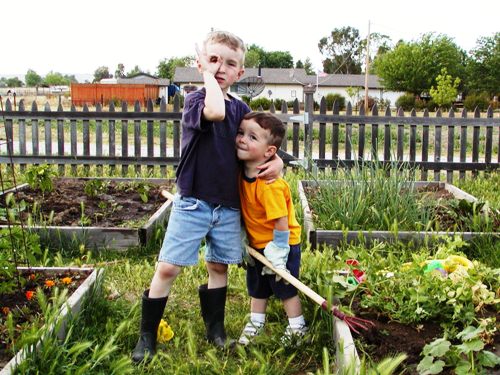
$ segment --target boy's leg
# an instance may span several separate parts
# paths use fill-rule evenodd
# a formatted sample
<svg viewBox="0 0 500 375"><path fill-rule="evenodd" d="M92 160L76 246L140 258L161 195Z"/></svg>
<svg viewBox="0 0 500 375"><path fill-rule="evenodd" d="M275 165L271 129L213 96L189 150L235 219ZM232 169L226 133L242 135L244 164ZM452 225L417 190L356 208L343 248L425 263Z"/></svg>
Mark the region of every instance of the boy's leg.
<svg viewBox="0 0 500 375"><path fill-rule="evenodd" d="M240 235L241 227L239 210L221 206L217 206L211 205L212 213L209 230L206 237L205 259L207 268L209 275L208 283L199 287L199 293L202 316L206 327L206 336L209 341L220 347L226 346L230 342L227 339L224 327L225 307L227 292L227 274L228 264L237 264L241 262L241 252Z"/></svg>
<svg viewBox="0 0 500 375"><path fill-rule="evenodd" d="M155 354L157 333L158 326L162 317L169 293L175 279L181 271L181 266L193 265L198 263L198 251L201 240L205 237L207 224L211 214L203 210L199 201L193 198L181 197L176 194L168 226L159 256L159 261L149 289L144 292L142 299L142 312L140 336L132 355L132 359L136 362L142 362L146 357L150 359Z"/></svg>
<svg viewBox="0 0 500 375"><path fill-rule="evenodd" d="M252 339L261 333L264 327L265 323L266 311L268 299L255 298L251 297L251 307L250 320L246 324L239 338L238 343L242 345L248 345Z"/></svg>

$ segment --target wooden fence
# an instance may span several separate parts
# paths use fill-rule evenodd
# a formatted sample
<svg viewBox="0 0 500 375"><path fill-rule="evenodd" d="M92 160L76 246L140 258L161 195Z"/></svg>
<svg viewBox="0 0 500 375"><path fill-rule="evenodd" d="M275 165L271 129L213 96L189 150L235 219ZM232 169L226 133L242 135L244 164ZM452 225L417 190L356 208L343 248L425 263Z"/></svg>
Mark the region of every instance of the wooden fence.
<svg viewBox="0 0 500 375"><path fill-rule="evenodd" d="M375 106L370 114L365 114L362 108L358 114L354 114L349 103L344 114L336 106L327 114L325 98L321 100L319 113L312 111L312 93L306 93L305 112L300 112L297 100L291 113L285 105L278 111L272 106L270 110L287 125L288 133L287 141L283 142L281 154L286 163L299 159L310 159L319 168L349 168L357 164L363 165L377 163L392 167L406 164L421 170L421 180L428 180L428 172L434 173L433 180L441 180L441 172L446 171L447 181L452 182L455 170L462 179L469 170L474 174L481 170L497 170L500 162L500 118L494 117L491 107L482 118L478 110L469 115L465 110L458 115L451 110L445 118L441 112L417 114L413 110L408 117L400 111L394 116L389 109L381 116ZM112 102L106 111L98 104L92 113L85 105L81 111L73 107L67 112L60 106L54 111L47 105L39 111L35 103L27 110L21 101L16 112L8 100L5 104L5 110L0 111L0 119L5 125L6 147L0 147L0 162L20 164L23 169L26 165L47 163L58 165L60 174L65 174L67 164L76 170L77 165L89 165L120 167L123 175L127 174L129 166L134 166L138 173L143 165L150 169L159 167L163 176L178 163L180 154L181 110L178 97L171 112L167 112L165 103L155 110L151 101L143 109L137 101L131 111L125 102L120 108L115 108Z"/></svg>

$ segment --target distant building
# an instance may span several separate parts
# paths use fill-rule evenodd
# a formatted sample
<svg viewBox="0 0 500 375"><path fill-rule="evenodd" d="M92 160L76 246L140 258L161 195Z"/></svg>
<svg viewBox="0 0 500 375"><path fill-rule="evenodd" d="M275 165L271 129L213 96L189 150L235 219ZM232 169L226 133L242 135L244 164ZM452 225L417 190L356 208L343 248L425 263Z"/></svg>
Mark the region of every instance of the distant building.
<svg viewBox="0 0 500 375"><path fill-rule="evenodd" d="M164 97L167 98L170 81L168 79L160 78L154 76L146 73L141 73L134 76L125 78L114 78L101 80L100 83L90 84L71 84L71 96L72 104L77 105L81 105L85 104L94 105L99 102L102 105L108 105L110 101L117 102L121 102L126 101L129 105L133 105L138 100L144 107L150 98L154 103L158 103L160 98Z"/></svg>
<svg viewBox="0 0 500 375"><path fill-rule="evenodd" d="M294 100L296 97L300 101L304 101L303 86L308 85L316 86L316 92L313 97L318 103L322 96L332 93L340 94L353 104L364 98L365 75L361 74L357 75L353 74L333 74L307 75L305 69L295 69L261 68L260 75L264 81L265 87L263 91L254 97L265 97L269 99L282 99L288 101ZM194 87L198 88L203 85L203 80L201 75L195 67L177 67L172 81L179 86L182 94L192 90ZM377 75L368 75L368 92L370 97L387 100L390 100L392 106L394 106L396 99L404 93L385 90ZM241 77L240 82L249 77L254 77L259 76L259 68L246 68L243 76ZM355 87L359 88L359 95L355 98L351 98L347 93L347 87ZM230 91L235 92L235 87L231 87Z"/></svg>

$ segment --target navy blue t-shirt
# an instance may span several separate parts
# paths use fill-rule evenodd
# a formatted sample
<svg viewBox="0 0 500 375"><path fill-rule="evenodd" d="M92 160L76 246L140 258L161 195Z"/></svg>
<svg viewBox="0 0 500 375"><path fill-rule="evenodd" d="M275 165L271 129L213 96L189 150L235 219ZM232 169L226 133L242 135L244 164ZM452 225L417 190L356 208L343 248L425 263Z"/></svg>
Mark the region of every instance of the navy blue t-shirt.
<svg viewBox="0 0 500 375"><path fill-rule="evenodd" d="M182 120L181 161L176 171L178 193L183 196L191 196L208 202L236 208L240 208L238 185L239 166L235 148L235 140L239 125L244 115L250 111L249 107L242 101L235 98L225 101L225 119L221 122L214 122L203 119L203 112L205 96L205 88L186 95Z"/></svg>

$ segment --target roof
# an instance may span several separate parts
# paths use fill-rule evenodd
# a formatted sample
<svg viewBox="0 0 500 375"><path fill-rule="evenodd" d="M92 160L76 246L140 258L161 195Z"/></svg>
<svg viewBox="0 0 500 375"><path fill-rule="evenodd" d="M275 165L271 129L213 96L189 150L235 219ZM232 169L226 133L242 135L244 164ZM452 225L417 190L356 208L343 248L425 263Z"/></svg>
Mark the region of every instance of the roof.
<svg viewBox="0 0 500 375"><path fill-rule="evenodd" d="M117 84L145 84L161 86L167 86L170 84L170 80L165 78L159 78L155 76L145 73L139 73L133 76L125 78L117 78Z"/></svg>
<svg viewBox="0 0 500 375"><path fill-rule="evenodd" d="M265 83L270 84L308 84L317 85L317 75L307 75L304 69L265 68L261 68L261 76ZM354 86L364 87L365 81L365 74L328 74L318 78L319 87L326 86L345 87ZM176 67L173 82L178 83L186 83L199 84L203 83L202 75L198 71L197 67ZM383 88L379 81L378 75L368 75L368 84L369 88ZM259 72L259 68L246 68L244 74L240 80L253 76L258 76Z"/></svg>

